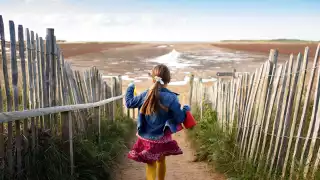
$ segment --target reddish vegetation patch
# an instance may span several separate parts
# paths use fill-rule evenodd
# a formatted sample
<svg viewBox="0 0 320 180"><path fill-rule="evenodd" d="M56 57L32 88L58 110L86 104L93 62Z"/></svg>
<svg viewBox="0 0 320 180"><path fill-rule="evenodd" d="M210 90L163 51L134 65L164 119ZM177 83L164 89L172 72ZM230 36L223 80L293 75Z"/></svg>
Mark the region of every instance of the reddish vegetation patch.
<svg viewBox="0 0 320 180"><path fill-rule="evenodd" d="M276 49L278 50L280 54L285 54L289 55L292 53L296 55L300 52L303 53L306 46L310 47L309 52L310 50L309 54L312 58L315 54L316 50L318 44L316 43L287 44L283 43L225 43L227 44L222 43L220 44L213 44L213 46L235 50L252 52L265 53L269 53L270 49Z"/></svg>
<svg viewBox="0 0 320 180"><path fill-rule="evenodd" d="M59 45L62 50L64 54L64 57L67 58L73 56L81 55L89 53L94 53L99 52L113 48L126 47L124 46L136 45L133 43L73 43L63 44L64 43L60 44Z"/></svg>

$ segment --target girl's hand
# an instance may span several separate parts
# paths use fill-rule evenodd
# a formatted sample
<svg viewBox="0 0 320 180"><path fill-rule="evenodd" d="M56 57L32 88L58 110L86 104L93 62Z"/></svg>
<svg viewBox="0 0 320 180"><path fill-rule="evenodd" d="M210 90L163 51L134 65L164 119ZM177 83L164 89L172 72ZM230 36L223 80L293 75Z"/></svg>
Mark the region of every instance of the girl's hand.
<svg viewBox="0 0 320 180"><path fill-rule="evenodd" d="M129 87L133 87L134 89L135 85L134 82L132 82L127 86Z"/></svg>
<svg viewBox="0 0 320 180"><path fill-rule="evenodd" d="M184 111L190 111L191 109L189 105L184 105L183 108Z"/></svg>

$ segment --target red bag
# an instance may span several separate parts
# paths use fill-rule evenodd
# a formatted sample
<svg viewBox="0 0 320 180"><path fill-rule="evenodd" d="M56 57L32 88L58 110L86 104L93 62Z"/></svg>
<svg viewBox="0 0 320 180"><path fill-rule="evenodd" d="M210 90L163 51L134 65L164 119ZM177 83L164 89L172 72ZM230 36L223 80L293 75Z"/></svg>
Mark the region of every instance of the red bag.
<svg viewBox="0 0 320 180"><path fill-rule="evenodd" d="M185 128L187 129L191 128L196 125L196 121L192 115L190 111L187 111L186 113L186 117L184 122L183 123Z"/></svg>
<svg viewBox="0 0 320 180"><path fill-rule="evenodd" d="M187 129L191 128L196 125L196 121L192 115L190 111L187 111L186 113L186 117L183 123L184 127ZM177 128L177 132L182 130L183 128L182 124L178 124L176 128Z"/></svg>

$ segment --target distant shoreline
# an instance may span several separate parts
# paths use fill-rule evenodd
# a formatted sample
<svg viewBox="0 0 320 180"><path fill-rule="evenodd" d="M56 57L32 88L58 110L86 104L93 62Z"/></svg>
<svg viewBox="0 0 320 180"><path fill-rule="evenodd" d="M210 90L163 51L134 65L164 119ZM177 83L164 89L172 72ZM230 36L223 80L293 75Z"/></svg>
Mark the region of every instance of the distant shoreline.
<svg viewBox="0 0 320 180"><path fill-rule="evenodd" d="M72 41L60 40L59 39L58 44L87 44L85 43L92 44L90 43L97 44L115 44L113 43L122 44L149 44L198 44L227 43L289 43L287 44L296 43L320 43L320 41L310 40L290 39L261 39L257 40L243 39L234 40L236 39L232 40L228 40L208 41Z"/></svg>

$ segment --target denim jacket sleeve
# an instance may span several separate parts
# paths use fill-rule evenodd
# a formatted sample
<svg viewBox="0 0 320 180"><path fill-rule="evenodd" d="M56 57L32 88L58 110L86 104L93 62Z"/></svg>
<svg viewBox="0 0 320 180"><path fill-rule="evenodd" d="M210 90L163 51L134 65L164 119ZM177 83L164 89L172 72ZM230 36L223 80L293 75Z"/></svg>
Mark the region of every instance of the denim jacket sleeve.
<svg viewBox="0 0 320 180"><path fill-rule="evenodd" d="M137 96L134 96L134 87L131 86L127 88L127 93L126 91L125 99L126 107L129 108L137 108L142 105L145 93L145 92Z"/></svg>
<svg viewBox="0 0 320 180"><path fill-rule="evenodd" d="M173 113L174 117L173 121L174 120L176 124L180 124L180 123L184 122L186 115L185 110L184 112L181 108L181 104L180 104L178 99L177 96L174 96L174 98L172 102L169 107L169 108Z"/></svg>

